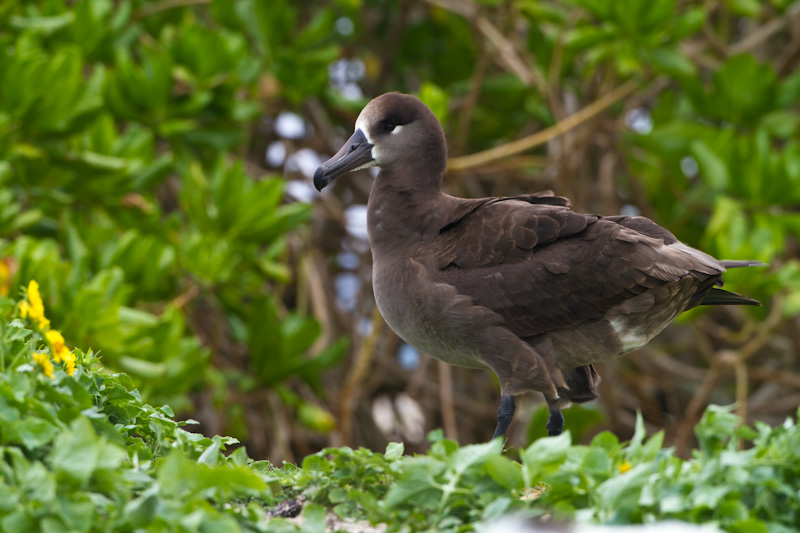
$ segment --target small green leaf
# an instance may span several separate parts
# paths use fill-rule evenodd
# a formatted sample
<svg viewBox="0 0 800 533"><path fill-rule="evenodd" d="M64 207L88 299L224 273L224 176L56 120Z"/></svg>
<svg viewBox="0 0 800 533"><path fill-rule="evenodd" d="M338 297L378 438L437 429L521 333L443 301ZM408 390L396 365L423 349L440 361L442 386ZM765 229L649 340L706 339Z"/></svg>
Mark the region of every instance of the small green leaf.
<svg viewBox="0 0 800 533"><path fill-rule="evenodd" d="M307 503L304 507L302 512L303 522L303 533L325 533L327 530L327 523L326 519L327 513L326 509L321 505L314 503Z"/></svg>
<svg viewBox="0 0 800 533"><path fill-rule="evenodd" d="M108 442L103 438L98 438L90 421L83 417L78 417L73 421L68 430L61 433L55 439L50 456L50 461L54 468L71 478L81 483L87 482L97 469L105 469L117 467L126 455L125 451Z"/></svg>
<svg viewBox="0 0 800 533"><path fill-rule="evenodd" d="M327 472L330 468L330 463L324 458L318 455L309 455L303 459L302 465L303 469L315 472Z"/></svg>
<svg viewBox="0 0 800 533"><path fill-rule="evenodd" d="M537 440L526 449L521 452L521 457L524 465L528 468L535 472L546 466L557 464L565 459L567 450L571 444L571 437L570 432L566 431L559 436L542 438Z"/></svg>
<svg viewBox="0 0 800 533"><path fill-rule="evenodd" d="M770 533L770 529L762 522L754 518L750 518L743 520L739 520L729 525L729 526L725 529L731 533Z"/></svg>
<svg viewBox="0 0 800 533"><path fill-rule="evenodd" d="M53 424L42 419L30 417L25 419L20 423L19 432L22 443L25 447L31 450L43 446L51 441L57 433L59 428Z"/></svg>
<svg viewBox="0 0 800 533"><path fill-rule="evenodd" d="M434 113L441 124L446 124L449 116L449 94L440 87L430 82L426 81L421 85L419 93L419 97Z"/></svg>
<svg viewBox="0 0 800 533"><path fill-rule="evenodd" d="M437 468L432 468L433 464L429 458L425 460L421 460L411 466L401 475L396 484L390 488L384 500L385 505L389 510L402 504L411 499L418 501L430 497L434 497L440 491L434 477L442 468L440 464Z"/></svg>
<svg viewBox="0 0 800 533"><path fill-rule="evenodd" d="M524 482L522 474L522 465L507 458L501 455L493 455L488 458L486 462L486 470L496 482L507 489L518 490L524 487Z"/></svg>
<svg viewBox="0 0 800 533"><path fill-rule="evenodd" d="M68 11L59 15L51 16L25 17L27 18L17 16L11 17L11 24L13 28L31 30L47 34L52 33L65 27L72 23L75 18L75 13Z"/></svg>
<svg viewBox="0 0 800 533"><path fill-rule="evenodd" d="M729 10L735 15L749 17L755 17L759 15L762 7L758 0L726 0L725 3Z"/></svg>
<svg viewBox="0 0 800 533"><path fill-rule="evenodd" d="M481 518L485 521L496 521L507 515L509 507L510 507L512 502L510 498L506 497L501 497L496 499L495 499L485 507L484 511Z"/></svg>
<svg viewBox="0 0 800 533"><path fill-rule="evenodd" d="M663 73L678 78L690 78L697 75L697 69L693 63L677 50L673 48L662 47L652 51L650 55L657 72Z"/></svg>
<svg viewBox="0 0 800 533"><path fill-rule="evenodd" d="M702 176L714 190L722 190L726 188L730 182L730 175L724 158L717 154L705 141L699 140L695 140L690 145L691 152L697 161Z"/></svg>
<svg viewBox="0 0 800 533"><path fill-rule="evenodd" d="M403 443L399 442L388 442L384 456L387 461L392 461L402 457L404 451L404 447Z"/></svg>
<svg viewBox="0 0 800 533"><path fill-rule="evenodd" d="M213 441L212 445L205 449L196 462L200 464L204 464L208 466L216 466L219 462L222 444L220 436L214 436L212 440Z"/></svg>

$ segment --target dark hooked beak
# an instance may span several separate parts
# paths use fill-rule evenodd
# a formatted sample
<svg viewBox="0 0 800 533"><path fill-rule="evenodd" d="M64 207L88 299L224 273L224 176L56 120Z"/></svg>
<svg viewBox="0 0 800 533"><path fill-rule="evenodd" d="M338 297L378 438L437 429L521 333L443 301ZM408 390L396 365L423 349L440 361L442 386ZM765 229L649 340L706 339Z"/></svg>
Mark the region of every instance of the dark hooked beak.
<svg viewBox="0 0 800 533"><path fill-rule="evenodd" d="M354 133L339 151L330 159L321 165L316 171L314 177L314 184L319 192L338 177L351 171L370 166L374 161L371 151L373 145L368 142L366 137L360 129L356 129Z"/></svg>

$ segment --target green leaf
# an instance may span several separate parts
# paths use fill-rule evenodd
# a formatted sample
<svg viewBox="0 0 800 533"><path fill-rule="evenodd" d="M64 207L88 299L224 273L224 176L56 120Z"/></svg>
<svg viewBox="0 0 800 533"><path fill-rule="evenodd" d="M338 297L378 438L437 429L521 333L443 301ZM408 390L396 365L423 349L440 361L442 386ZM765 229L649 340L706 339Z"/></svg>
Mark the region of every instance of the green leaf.
<svg viewBox="0 0 800 533"><path fill-rule="evenodd" d="M419 97L434 113L441 124L446 124L449 117L449 97L448 93L438 86L430 82L425 81L422 85L419 92Z"/></svg>
<svg viewBox="0 0 800 533"><path fill-rule="evenodd" d="M734 533L770 533L770 531L764 523L754 518L750 518L745 520L739 520L728 526L727 531Z"/></svg>
<svg viewBox="0 0 800 533"><path fill-rule="evenodd" d="M212 440L213 444L204 450L196 462L209 466L216 466L219 462L222 445L221 438L218 436L214 436Z"/></svg>
<svg viewBox="0 0 800 533"><path fill-rule="evenodd" d="M567 458L567 450L571 444L571 437L570 432L566 431L560 435L555 437L546 437L537 440L526 449L520 453L523 465L526 472L525 477L526 480L535 480L547 473L553 472Z"/></svg>
<svg viewBox="0 0 800 533"><path fill-rule="evenodd" d="M457 473L462 473L473 467L484 464L489 457L498 455L502 449L502 439L492 439L491 441L481 444L475 444L462 447L456 450L451 456L449 462Z"/></svg>
<svg viewBox="0 0 800 533"><path fill-rule="evenodd" d="M398 479L396 484L390 488L384 500L385 505L389 510L402 504L411 499L418 501L422 499L435 497L440 491L434 477L442 468L442 465L437 465L429 459L425 460L420 460L408 467Z"/></svg>
<svg viewBox="0 0 800 533"><path fill-rule="evenodd" d="M303 459L302 466L304 470L319 472L327 472L331 466L329 462L324 458L318 455L309 455Z"/></svg>
<svg viewBox="0 0 800 533"><path fill-rule="evenodd" d="M501 497L496 499L495 499L485 507L484 511L481 517L483 521L497 521L508 514L508 510L511 506L512 502L510 498L506 497Z"/></svg>
<svg viewBox="0 0 800 533"><path fill-rule="evenodd" d="M125 504L124 511L125 516L130 520L132 526L141 528L151 523L155 516L160 502L159 493L159 487L152 485L141 493L138 497Z"/></svg>
<svg viewBox="0 0 800 533"><path fill-rule="evenodd" d="M313 503L309 503L304 506L302 513L303 520L303 533L324 533L328 530L326 521L327 511L323 506Z"/></svg>
<svg viewBox="0 0 800 533"><path fill-rule="evenodd" d="M730 58L725 63L714 75L715 90L712 96L717 116L726 120L753 121L774 108L777 92L777 75L771 66L759 64L751 55L738 55ZM748 80L743 85L742 80Z"/></svg>
<svg viewBox="0 0 800 533"><path fill-rule="evenodd" d="M52 450L50 454L50 462L54 468L80 484L86 483L92 476L97 469L112 469L118 466L126 456L125 451L101 438L98 438L92 425L85 417L78 417L73 421L68 430L59 434L54 441Z"/></svg>
<svg viewBox="0 0 800 533"><path fill-rule="evenodd" d="M650 56L656 71L677 78L689 78L697 75L697 69L693 63L682 54L673 48L662 47L652 51Z"/></svg>
<svg viewBox="0 0 800 533"><path fill-rule="evenodd" d="M619 439L614 434L609 431L604 431L595 436L592 440L590 446L602 448L610 452L612 452L619 449Z"/></svg>
<svg viewBox="0 0 800 533"><path fill-rule="evenodd" d="M752 17L758 16L761 11L762 6L758 0L725 0L725 3L728 9L734 14L739 16Z"/></svg>
<svg viewBox="0 0 800 533"><path fill-rule="evenodd" d="M397 442L388 442L384 456L387 461L392 461L397 459L403 456L404 451L404 447L403 443Z"/></svg>
<svg viewBox="0 0 800 533"><path fill-rule="evenodd" d="M59 30L67 26L73 22L75 18L75 13L68 11L59 15L49 16L45 16L23 17L15 16L11 18L11 26L17 29L23 29L49 34Z"/></svg>
<svg viewBox="0 0 800 533"><path fill-rule="evenodd" d="M507 458L501 455L491 455L486 462L486 470L496 482L507 489L518 490L524 488L524 482L522 474L522 465Z"/></svg>
<svg viewBox="0 0 800 533"><path fill-rule="evenodd" d="M636 507L640 497L642 489L649 477L652 467L648 464L636 465L627 472L603 482L597 488L595 493L598 501L598 507L608 513L627 512Z"/></svg>
<svg viewBox="0 0 800 533"><path fill-rule="evenodd" d="M787 139L796 135L800 128L800 113L786 110L781 110L765 114L760 122L760 127L764 129L767 133L776 137Z"/></svg>
<svg viewBox="0 0 800 533"><path fill-rule="evenodd" d="M724 158L715 152L706 141L697 140L690 143L690 149L692 154L696 159L702 176L709 185L715 190L723 190L730 184L730 175Z"/></svg>
<svg viewBox="0 0 800 533"><path fill-rule="evenodd" d="M323 433L327 433L333 430L336 426L336 422L333 416L328 411L308 402L302 401L298 407L298 422L304 426L315 431Z"/></svg>
<svg viewBox="0 0 800 533"><path fill-rule="evenodd" d="M726 448L728 444L733 442L732 438L739 421L733 412L733 407L729 406L725 407L721 406L711 405L704 414L700 422L695 428L695 432L697 436L700 446L700 450L705 454L710 454L717 453Z"/></svg>
<svg viewBox="0 0 800 533"><path fill-rule="evenodd" d="M29 417L22 420L19 426L19 433L22 444L30 450L42 447L50 442L55 436L59 429L56 425L40 418Z"/></svg>
<svg viewBox="0 0 800 533"><path fill-rule="evenodd" d="M606 28L589 26L586 26L567 31L564 38L564 45L566 49L578 51L587 49L591 47L595 46L601 42L613 37L613 30Z"/></svg>
<svg viewBox="0 0 800 533"><path fill-rule="evenodd" d="M31 517L23 510L18 510L5 516L0 521L1 530L8 533L28 533L36 530L36 525Z"/></svg>

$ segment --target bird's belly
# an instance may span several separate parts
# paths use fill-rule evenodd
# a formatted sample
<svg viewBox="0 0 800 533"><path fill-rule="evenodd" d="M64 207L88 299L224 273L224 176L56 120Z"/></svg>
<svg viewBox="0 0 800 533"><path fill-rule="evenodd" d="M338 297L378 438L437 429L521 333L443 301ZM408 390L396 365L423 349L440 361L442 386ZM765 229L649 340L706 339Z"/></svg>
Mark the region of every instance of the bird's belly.
<svg viewBox="0 0 800 533"><path fill-rule="evenodd" d="M665 305L646 313L619 314L611 312L603 319L588 321L576 327L562 330L555 330L545 333L529 344L535 349L552 350L557 356L558 367L564 369L603 362L618 358L628 353L641 348L662 331L685 307L681 300L673 305Z"/></svg>
<svg viewBox="0 0 800 533"><path fill-rule="evenodd" d="M667 322L657 328L649 328L639 323L628 321L622 318L618 317L610 320L608 322L615 334L620 346L620 355L642 348L645 345L659 332L666 326Z"/></svg>

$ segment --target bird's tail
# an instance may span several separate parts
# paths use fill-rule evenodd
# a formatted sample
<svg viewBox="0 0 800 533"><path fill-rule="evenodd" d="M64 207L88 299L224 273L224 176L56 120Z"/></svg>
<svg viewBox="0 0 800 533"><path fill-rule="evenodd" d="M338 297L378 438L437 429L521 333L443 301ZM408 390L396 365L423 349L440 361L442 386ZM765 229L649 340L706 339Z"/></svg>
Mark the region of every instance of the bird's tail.
<svg viewBox="0 0 800 533"><path fill-rule="evenodd" d="M709 292L705 294L703 298L700 302L700 305L743 305L762 306L761 302L741 295L736 293L713 287Z"/></svg>
<svg viewBox="0 0 800 533"><path fill-rule="evenodd" d="M761 267L765 267L770 266L767 264L760 261L754 260L721 260L720 262L726 269L735 268L739 268L752 266Z"/></svg>
<svg viewBox="0 0 800 533"><path fill-rule="evenodd" d="M708 292L704 294L702 299L698 305L742 305L761 306L761 302L741 295L733 292L727 291L717 288L723 285L721 278L718 278L714 284L718 287L712 287ZM749 267L751 266L762 267L770 266L760 261L754 260L720 260L720 262L725 269Z"/></svg>

